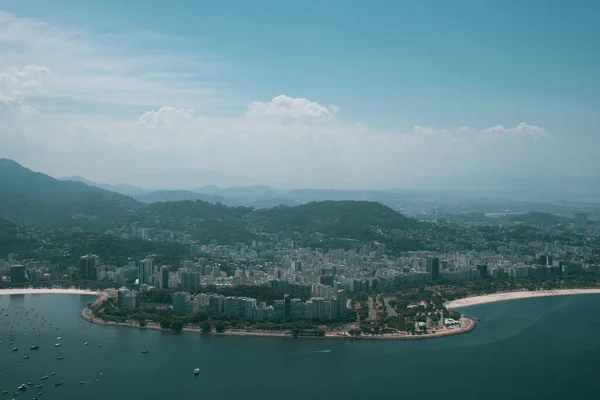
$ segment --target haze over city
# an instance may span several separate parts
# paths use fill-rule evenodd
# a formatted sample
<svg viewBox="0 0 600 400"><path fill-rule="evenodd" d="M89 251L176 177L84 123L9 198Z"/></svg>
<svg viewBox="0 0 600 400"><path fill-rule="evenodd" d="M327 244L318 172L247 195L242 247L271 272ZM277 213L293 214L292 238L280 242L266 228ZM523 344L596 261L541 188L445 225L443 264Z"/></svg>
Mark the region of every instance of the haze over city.
<svg viewBox="0 0 600 400"><path fill-rule="evenodd" d="M166 7L163 2L132 3L113 1L91 4L62 0L52 2L23 0L18 2L0 1L0 155L56 177L78 175L100 183L125 183L162 188L192 188L207 184L266 184L278 187L365 188L432 188L443 182L476 185L494 178L569 182L575 175L584 189L599 176L598 137L600 94L598 43L598 4L587 0L577 5L539 1L477 2L304 2L300 4L270 1L185 2L176 7Z"/></svg>

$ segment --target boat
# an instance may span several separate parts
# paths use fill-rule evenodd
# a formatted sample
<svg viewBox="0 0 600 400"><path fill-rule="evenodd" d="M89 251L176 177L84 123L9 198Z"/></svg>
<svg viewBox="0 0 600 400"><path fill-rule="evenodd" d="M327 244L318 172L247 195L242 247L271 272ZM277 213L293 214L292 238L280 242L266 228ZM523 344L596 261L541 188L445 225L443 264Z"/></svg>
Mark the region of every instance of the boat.
<svg viewBox="0 0 600 400"><path fill-rule="evenodd" d="M63 360L64 358L64 356L59 356L58 355L57 360Z"/></svg>
<svg viewBox="0 0 600 400"><path fill-rule="evenodd" d="M56 382L54 386L56 386L54 387L61 386L64 384L61 382L57 383Z"/></svg>
<svg viewBox="0 0 600 400"><path fill-rule="evenodd" d="M29 359L29 358L28 354L26 354L21 358L25 359Z"/></svg>
<svg viewBox="0 0 600 400"><path fill-rule="evenodd" d="M48 379L48 378L47 374L46 376L42 376L41 379L44 380Z"/></svg>
<svg viewBox="0 0 600 400"><path fill-rule="evenodd" d="M40 384L35 387L38 388L38 389L43 387L43 384Z"/></svg>
<svg viewBox="0 0 600 400"><path fill-rule="evenodd" d="M8 394L8 390L2 390L1 394L4 394L2 395L7 394Z"/></svg>
<svg viewBox="0 0 600 400"><path fill-rule="evenodd" d="M25 384L21 384L23 385L20 385L17 389L21 391L23 391L27 389L27 385Z"/></svg>
<svg viewBox="0 0 600 400"><path fill-rule="evenodd" d="M102 344L101 344L96 347L102 347Z"/></svg>
<svg viewBox="0 0 600 400"><path fill-rule="evenodd" d="M60 336L56 338L58 339L56 340L59 340L60 342L61 338Z"/></svg>
<svg viewBox="0 0 600 400"><path fill-rule="evenodd" d="M39 349L39 346L38 345L34 345L30 347L30 350L35 350Z"/></svg>
<svg viewBox="0 0 600 400"><path fill-rule="evenodd" d="M195 374L193 375L198 375L200 371L200 370L199 368L195 368L193 372Z"/></svg>
<svg viewBox="0 0 600 400"><path fill-rule="evenodd" d="M32 386L30 385L34 385L34 382L32 381L28 381L27 385Z"/></svg>
<svg viewBox="0 0 600 400"><path fill-rule="evenodd" d="M56 347L58 347L62 345L60 343L56 343L55 346Z"/></svg>
<svg viewBox="0 0 600 400"><path fill-rule="evenodd" d="M11 350L14 352L18 351L18 349L19 348L15 347Z"/></svg>
<svg viewBox="0 0 600 400"><path fill-rule="evenodd" d="M90 343L87 342L85 342L84 345L86 346Z"/></svg>
<svg viewBox="0 0 600 400"><path fill-rule="evenodd" d="M142 350L141 353L144 354L148 353L148 350Z"/></svg>
<svg viewBox="0 0 600 400"><path fill-rule="evenodd" d="M51 375L55 375L55 372L51 372Z"/></svg>
<svg viewBox="0 0 600 400"><path fill-rule="evenodd" d="M81 382L80 380L80 385L82 385L86 383L83 379Z"/></svg>

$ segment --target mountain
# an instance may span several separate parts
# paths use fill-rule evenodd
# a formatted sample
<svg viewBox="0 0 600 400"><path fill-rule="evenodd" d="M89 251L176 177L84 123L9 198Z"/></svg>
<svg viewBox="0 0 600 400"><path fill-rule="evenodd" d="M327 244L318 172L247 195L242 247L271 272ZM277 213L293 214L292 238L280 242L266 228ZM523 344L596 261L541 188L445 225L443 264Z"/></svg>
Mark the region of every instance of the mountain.
<svg viewBox="0 0 600 400"><path fill-rule="evenodd" d="M228 204L236 205L251 206L257 208L268 208L280 205L292 206L311 202L328 201L345 201L349 200L360 201L373 201L394 207L401 204L400 196L382 191L366 190L345 190L323 189L309 189L277 190L271 187L262 185L244 186L235 186L224 188L220 188L214 185L207 185L196 190L196 192L221 196L228 200Z"/></svg>
<svg viewBox="0 0 600 400"><path fill-rule="evenodd" d="M304 233L319 232L328 237L363 239L377 236L374 232L379 229L389 231L397 229L413 229L419 226L418 222L399 213L388 207L376 202L354 201L325 201L321 202L313 202L293 207L281 206L256 212L261 216L264 230L271 232L286 231L298 231Z"/></svg>
<svg viewBox="0 0 600 400"><path fill-rule="evenodd" d="M9 159L0 159L0 213L5 216L21 223L37 225L67 227L90 224L101 228L103 220L112 219L122 216L133 208L138 207L140 203L126 196L99 188L89 186L81 182L67 181L61 181L44 174L32 171Z"/></svg>
<svg viewBox="0 0 600 400"><path fill-rule="evenodd" d="M118 182L131 184L155 190L162 190L166 189L173 190L178 190L182 189L191 190L206 185L218 185L222 187L249 185L254 183L251 179L241 176L214 171L166 171L125 176L119 179Z"/></svg>
<svg viewBox="0 0 600 400"><path fill-rule="evenodd" d="M148 193L149 191L132 185L124 184L101 184L91 181L79 176L60 177L60 180L64 181L68 181L81 182L86 184L86 185L100 188L132 197L139 196Z"/></svg>
<svg viewBox="0 0 600 400"><path fill-rule="evenodd" d="M221 196L213 194L198 193L187 190L160 190L135 196L136 200L146 203L164 202L168 202L190 200L201 200L210 203L218 203L227 204L227 200Z"/></svg>

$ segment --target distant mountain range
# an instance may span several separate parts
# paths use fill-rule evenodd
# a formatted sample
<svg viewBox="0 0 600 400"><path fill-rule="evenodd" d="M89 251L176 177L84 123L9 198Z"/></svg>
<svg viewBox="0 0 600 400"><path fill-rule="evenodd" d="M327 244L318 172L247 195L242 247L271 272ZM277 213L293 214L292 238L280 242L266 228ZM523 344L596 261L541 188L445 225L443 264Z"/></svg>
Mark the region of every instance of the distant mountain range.
<svg viewBox="0 0 600 400"><path fill-rule="evenodd" d="M124 184L118 184L114 185L110 184L102 184L91 181L79 176L60 177L60 180L65 181L81 182L87 185L100 188L128 196L133 197L149 193L150 191L132 185Z"/></svg>
<svg viewBox="0 0 600 400"><path fill-rule="evenodd" d="M200 200L212 203L220 203L233 206L247 206L257 208L268 208L281 205L292 206L317 201L341 201L345 200L368 201L373 201L394 207L398 206L401 202L400 195L382 191L366 190L303 189L279 190L263 185L219 187L214 185L206 185L194 190L158 190L154 191L125 184L114 185L97 183L78 176L62 177L61 180L86 183L86 185L96 187L126 195L144 203L190 200Z"/></svg>
<svg viewBox="0 0 600 400"><path fill-rule="evenodd" d="M312 233L320 232L324 237L354 239L356 243L385 240L391 243L395 229L413 229L419 226L417 222L380 203L369 201L349 201L343 199L374 196L371 192L310 190L283 192L265 186L233 187L227 188L205 187L197 191L173 190L157 191L140 194L134 198L107 189L120 190L121 186L99 185L78 177L61 180L30 170L11 160L0 158L0 213L2 230L8 232L18 226L64 231L72 229L101 233L115 229L129 233L129 226L147 227L159 231L187 232L203 243L216 239L218 243L229 244L256 239L263 233L294 232L306 233L306 238L313 237ZM277 197L290 195L309 203L300 205L271 207L278 204L287 203L296 204L293 200ZM236 205L242 202L261 203L271 208L257 209ZM395 244L403 249L417 248L415 243L402 241ZM113 248L126 248L123 243L111 239ZM308 202L322 197L328 197L338 201ZM314 245L325 246L321 238Z"/></svg>

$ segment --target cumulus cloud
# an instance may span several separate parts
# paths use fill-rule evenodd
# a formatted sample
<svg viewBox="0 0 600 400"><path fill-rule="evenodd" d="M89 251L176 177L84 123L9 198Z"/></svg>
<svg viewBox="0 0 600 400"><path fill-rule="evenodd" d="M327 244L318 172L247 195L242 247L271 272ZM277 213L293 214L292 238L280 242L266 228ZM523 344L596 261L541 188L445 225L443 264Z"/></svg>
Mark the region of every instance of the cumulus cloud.
<svg viewBox="0 0 600 400"><path fill-rule="evenodd" d="M512 128L506 128L501 125L499 125L485 129L483 133L494 134L521 135L527 135L536 138L548 137L548 133L542 127L534 125L527 124L526 122L520 122L516 127Z"/></svg>
<svg viewBox="0 0 600 400"><path fill-rule="evenodd" d="M28 65L21 69L10 69L5 72L0 72L0 114L5 114L3 118L7 118L7 113L16 114L21 113L30 115L37 113L37 110L23 103L23 98L24 92L40 91L41 83L38 77L49 72L46 67L34 65Z"/></svg>
<svg viewBox="0 0 600 400"><path fill-rule="evenodd" d="M138 124L146 127L155 129L170 128L174 129L181 126L184 123L190 120L194 114L194 110L165 106L156 111L147 111L138 119Z"/></svg>
<svg viewBox="0 0 600 400"><path fill-rule="evenodd" d="M28 167L57 175L81 175L97 181L114 180L123 175L168 170L207 170L247 176L259 183L300 187L392 187L403 181L422 177L458 174L485 169L521 171L532 166L548 169L548 154L558 154L557 148L544 128L524 122L513 127L499 125L484 129L463 127L456 129L432 127L425 121L413 128L381 130L364 123L347 122L338 106L324 106L318 97L302 98L281 94L268 101L258 100L246 105L224 98L197 81L191 71L204 71L206 66L199 56L179 52L168 57L152 57L136 50L136 37L96 37L84 31L57 28L36 20L19 18L0 11L0 152L0 156L26 161ZM213 113L210 107L226 103L231 114ZM83 103L92 105L83 111L78 106ZM578 157L571 157L569 165L577 163ZM173 70L175 66L185 66L185 71ZM158 187L170 182L157 182ZM162 42L167 38L151 38ZM506 123L499 118L495 123Z"/></svg>
<svg viewBox="0 0 600 400"><path fill-rule="evenodd" d="M339 111L339 107L335 106L326 107L316 102L308 100L304 98L296 98L287 96L282 94L273 98L272 100L267 102L255 101L249 105L246 115L253 117L265 117L286 118L296 120L310 119L323 120L331 118L335 113Z"/></svg>

